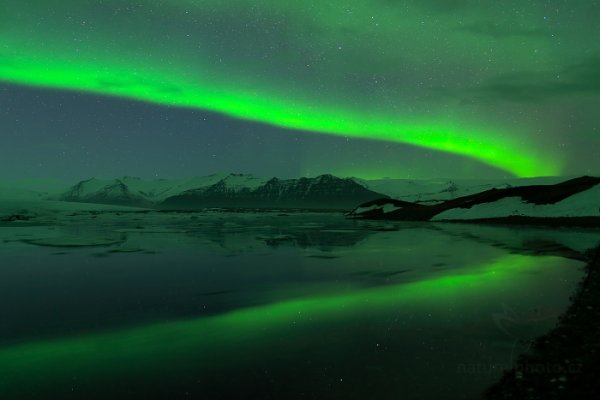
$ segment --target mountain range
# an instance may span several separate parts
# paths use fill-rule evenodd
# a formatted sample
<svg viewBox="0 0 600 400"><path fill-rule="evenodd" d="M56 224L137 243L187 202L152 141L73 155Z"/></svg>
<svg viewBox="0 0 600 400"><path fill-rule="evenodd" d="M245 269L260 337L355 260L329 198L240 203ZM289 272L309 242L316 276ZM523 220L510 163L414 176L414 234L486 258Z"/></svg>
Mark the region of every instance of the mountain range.
<svg viewBox="0 0 600 400"><path fill-rule="evenodd" d="M526 213L533 213L532 209L525 212L528 202L515 199L522 190L536 190L565 181L565 177L513 178L492 181L435 179L425 180L391 179L366 180L355 178L342 178L327 174L312 178L285 179L258 177L248 174L224 173L186 179L159 179L149 180L128 176L112 179L102 179L94 178L83 180L68 188L47 193L15 188L0 189L0 199L45 199L84 203L89 203L162 209L188 210L204 208L286 208L355 210L350 214L357 217L403 219L434 219L459 219L477 217L475 211L494 205L497 213L508 213L499 206L505 204ZM502 194L496 201L483 201L475 207L466 207L465 199L489 197L489 193ZM536 207L535 212L540 213L541 207ZM517 189L530 187L534 189ZM485 210L489 214L493 210ZM423 218L426 213L429 217Z"/></svg>
<svg viewBox="0 0 600 400"><path fill-rule="evenodd" d="M370 190L352 178L340 178L330 175L323 175L313 178L301 178L295 179L261 178L245 174L216 174L205 177L195 178L187 180L162 180L146 181L138 178L128 177L109 180L103 180L94 178L80 182L59 195L57 199L65 201L150 207L168 209L237 208L293 208L316 209L351 209L357 204L374 199L388 196Z"/></svg>

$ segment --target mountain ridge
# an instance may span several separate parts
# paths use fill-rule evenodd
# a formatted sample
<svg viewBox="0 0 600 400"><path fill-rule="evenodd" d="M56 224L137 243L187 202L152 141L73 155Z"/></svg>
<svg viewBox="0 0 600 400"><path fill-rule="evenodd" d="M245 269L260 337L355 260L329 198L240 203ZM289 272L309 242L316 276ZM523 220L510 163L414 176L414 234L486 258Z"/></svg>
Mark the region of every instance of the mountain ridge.
<svg viewBox="0 0 600 400"><path fill-rule="evenodd" d="M159 180L147 181L139 178L127 177L106 180L94 178L81 181L58 196L59 200L75 202L110 204L173 209L219 208L295 208L352 209L356 204L375 198L387 197L385 194L374 192L364 187L351 178L340 178L327 174L312 178L285 179L256 177L251 174L215 174L203 177L180 181Z"/></svg>

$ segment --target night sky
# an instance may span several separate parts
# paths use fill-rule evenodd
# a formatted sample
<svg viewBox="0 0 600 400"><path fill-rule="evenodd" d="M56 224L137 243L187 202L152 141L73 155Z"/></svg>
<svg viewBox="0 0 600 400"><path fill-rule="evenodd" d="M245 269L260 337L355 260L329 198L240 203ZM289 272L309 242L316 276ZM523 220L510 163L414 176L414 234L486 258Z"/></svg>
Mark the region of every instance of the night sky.
<svg viewBox="0 0 600 400"><path fill-rule="evenodd" d="M239 172L278 177L315 176L322 173L369 178L493 178L513 176L600 174L600 2L592 0L398 0L138 0L3 0L0 4L0 179L58 178L71 180L99 176L185 177L220 172Z"/></svg>

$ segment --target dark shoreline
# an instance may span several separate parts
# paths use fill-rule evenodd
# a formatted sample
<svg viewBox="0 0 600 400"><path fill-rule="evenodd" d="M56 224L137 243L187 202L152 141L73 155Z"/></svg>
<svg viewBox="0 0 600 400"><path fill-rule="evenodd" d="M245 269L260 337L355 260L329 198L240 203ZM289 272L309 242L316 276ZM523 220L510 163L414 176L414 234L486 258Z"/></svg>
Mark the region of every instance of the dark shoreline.
<svg viewBox="0 0 600 400"><path fill-rule="evenodd" d="M363 216L356 216L345 214L346 218L358 220L394 222L417 222L467 224L495 225L518 226L533 226L567 228L600 228L600 217L595 217L591 216L585 217L540 217L518 216L513 216L490 218L468 219L450 219L446 220L414 219L388 218L384 216L378 217L371 216L367 217Z"/></svg>
<svg viewBox="0 0 600 400"><path fill-rule="evenodd" d="M543 227L568 228L576 227L585 228L600 228L600 217L539 217L517 216L510 216L508 217L488 218L465 220L450 220L428 221L435 223L447 223L470 224L482 224L514 226L539 226Z"/></svg>
<svg viewBox="0 0 600 400"><path fill-rule="evenodd" d="M520 357L513 368L505 373L499 381L487 390L484 397L490 399L582 399L595 398L600 390L600 378L597 371L600 364L600 246L586 254L589 262L586 268L586 276L579 285L577 292L573 296L570 306L560 318L555 328L543 336L534 340L530 351Z"/></svg>

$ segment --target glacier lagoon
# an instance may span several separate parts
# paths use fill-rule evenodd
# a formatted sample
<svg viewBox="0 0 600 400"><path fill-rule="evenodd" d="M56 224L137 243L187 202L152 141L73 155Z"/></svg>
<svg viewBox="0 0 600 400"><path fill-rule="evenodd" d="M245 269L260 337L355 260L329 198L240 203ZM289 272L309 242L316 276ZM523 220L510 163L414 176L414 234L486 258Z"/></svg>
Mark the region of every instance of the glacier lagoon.
<svg viewBox="0 0 600 400"><path fill-rule="evenodd" d="M597 231L432 223L417 223L349 220L339 213L206 211L191 213L164 212L86 205L69 206L48 202L44 208L13 203L14 212L0 223L0 398L133 398L215 398L322 398L367 399L476 398L528 349L529 341L552 329L583 276L583 252L598 245Z"/></svg>

